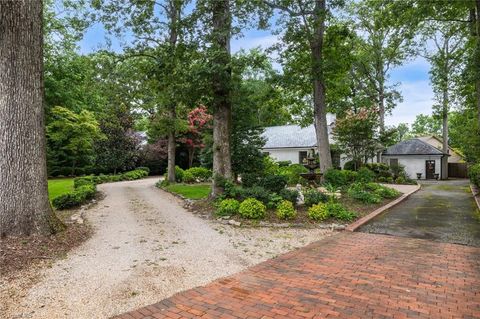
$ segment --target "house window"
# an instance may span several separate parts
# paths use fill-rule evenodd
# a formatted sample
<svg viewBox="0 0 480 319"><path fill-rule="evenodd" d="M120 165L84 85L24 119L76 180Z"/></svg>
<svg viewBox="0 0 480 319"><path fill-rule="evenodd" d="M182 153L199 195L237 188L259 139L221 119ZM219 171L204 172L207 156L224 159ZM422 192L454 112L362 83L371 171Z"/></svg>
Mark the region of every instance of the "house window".
<svg viewBox="0 0 480 319"><path fill-rule="evenodd" d="M398 164L398 159L392 159L394 158L390 159L390 166L393 167L398 167L399 163Z"/></svg>
<svg viewBox="0 0 480 319"><path fill-rule="evenodd" d="M302 164L305 158L306 159L307 157L307 151L300 151L299 154L299 163Z"/></svg>

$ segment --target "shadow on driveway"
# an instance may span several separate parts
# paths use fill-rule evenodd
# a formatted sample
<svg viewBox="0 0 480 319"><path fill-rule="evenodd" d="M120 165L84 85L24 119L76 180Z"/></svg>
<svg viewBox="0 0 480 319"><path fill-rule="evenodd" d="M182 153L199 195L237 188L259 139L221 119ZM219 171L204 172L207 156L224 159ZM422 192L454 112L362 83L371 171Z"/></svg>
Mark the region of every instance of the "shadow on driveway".
<svg viewBox="0 0 480 319"><path fill-rule="evenodd" d="M411 195L408 199L378 216L357 230L363 232L427 239L444 242L462 244L480 247L480 216L469 188L469 180L450 180L446 181L423 182L421 190Z"/></svg>

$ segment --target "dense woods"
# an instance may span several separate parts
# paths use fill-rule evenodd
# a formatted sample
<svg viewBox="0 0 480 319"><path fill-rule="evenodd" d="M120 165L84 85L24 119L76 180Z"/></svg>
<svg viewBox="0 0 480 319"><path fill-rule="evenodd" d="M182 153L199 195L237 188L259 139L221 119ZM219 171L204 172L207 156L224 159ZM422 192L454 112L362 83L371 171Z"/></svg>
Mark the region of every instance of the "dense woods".
<svg viewBox="0 0 480 319"><path fill-rule="evenodd" d="M166 173L170 182L175 182L175 167L203 166L214 171L212 195L221 194L225 181L257 170L264 165L261 134L265 126L290 124L315 125L321 172L332 167L331 149L340 149L358 159L376 154L389 145L409 137L429 134L442 135L445 149L450 145L464 154L469 162L480 161L480 0L442 1L414 1L365 0L359 1L316 0L247 0L160 0L154 1L108 0L80 1L45 0L26 2L0 2L0 96L5 97L0 100L0 177L1 233L26 233L50 227L46 221L51 212L46 193L46 176L75 176L124 172L139 166L148 166L152 175ZM435 96L432 115L419 115L412 125L388 126L384 119L403 100L397 85L388 80L392 70L416 56L424 56L431 64L430 77ZM277 36L277 42L267 49L232 52L231 41L249 30L268 30ZM103 25L109 37L122 39L120 50L106 46L91 53L81 53L78 42L93 24ZM339 145L329 145L326 112L337 114ZM362 136L361 146L351 142L355 136ZM42 5L44 24L42 41L40 25Z"/></svg>

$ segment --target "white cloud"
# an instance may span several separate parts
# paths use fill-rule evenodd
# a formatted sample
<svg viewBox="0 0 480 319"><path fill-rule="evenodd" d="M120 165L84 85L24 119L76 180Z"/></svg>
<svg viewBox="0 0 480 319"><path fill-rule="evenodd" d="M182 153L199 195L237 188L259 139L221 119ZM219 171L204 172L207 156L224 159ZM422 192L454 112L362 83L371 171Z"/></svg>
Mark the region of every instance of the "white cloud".
<svg viewBox="0 0 480 319"><path fill-rule="evenodd" d="M262 49L266 49L279 41L278 36L269 34L271 35L265 35L254 37L250 36L237 39L233 39L231 43L231 49L233 53L237 52L243 49L247 51L254 48L261 47Z"/></svg>
<svg viewBox="0 0 480 319"><path fill-rule="evenodd" d="M419 80L417 81L403 81L398 88L404 98L404 101L398 105L392 112L392 114L386 118L386 125L396 125L400 123L408 123L410 124L414 122L416 116L420 114L431 114L434 96L429 80Z"/></svg>

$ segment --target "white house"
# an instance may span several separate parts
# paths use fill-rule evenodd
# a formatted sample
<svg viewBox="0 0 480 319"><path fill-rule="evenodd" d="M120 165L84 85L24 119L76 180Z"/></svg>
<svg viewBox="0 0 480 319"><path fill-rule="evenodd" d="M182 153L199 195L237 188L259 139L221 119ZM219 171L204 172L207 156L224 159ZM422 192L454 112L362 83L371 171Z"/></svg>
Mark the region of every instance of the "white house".
<svg viewBox="0 0 480 319"><path fill-rule="evenodd" d="M391 166L401 165L405 167L405 171L410 178L415 179L417 178L417 174L421 174L421 179L433 179L437 177L448 177L448 172L441 172L446 168L442 163L448 162L448 154L443 153L441 150L418 138L412 139L400 142L386 149L382 154L382 161Z"/></svg>
<svg viewBox="0 0 480 319"><path fill-rule="evenodd" d="M398 165L404 166L406 172L410 178L417 179L417 173L420 173L422 179L431 179L436 178L436 174L442 179L448 178L448 163L452 164L461 160L461 157L451 149L448 155L441 151L441 141L439 142L438 138L428 137L421 137L412 139L398 143L386 149L382 154L381 161L391 166ZM303 128L297 125L286 125L282 126L267 127L262 135L266 141L262 151L277 161L289 161L295 164L302 163L307 154L310 149L317 151L315 129L313 125L308 126ZM349 159L340 154L332 153L332 159L334 166L343 168L344 164ZM334 124L334 119L329 126L329 139L331 144L335 143L331 136L331 131ZM370 161L375 162L375 157ZM448 158L453 155L451 159Z"/></svg>

